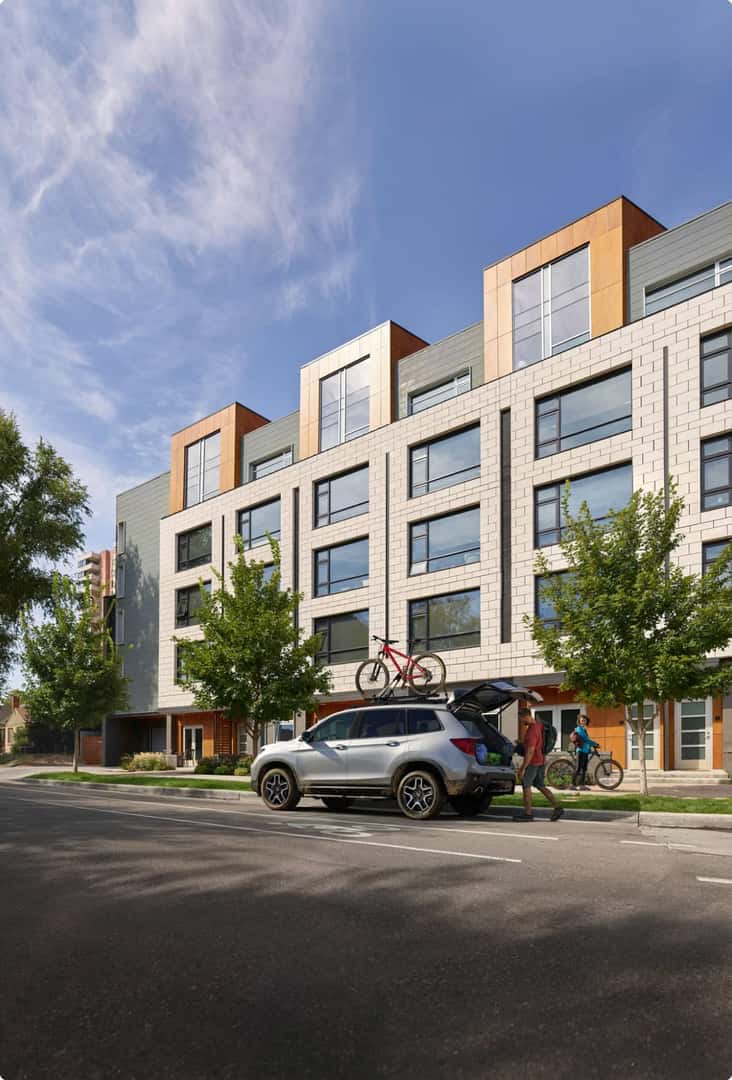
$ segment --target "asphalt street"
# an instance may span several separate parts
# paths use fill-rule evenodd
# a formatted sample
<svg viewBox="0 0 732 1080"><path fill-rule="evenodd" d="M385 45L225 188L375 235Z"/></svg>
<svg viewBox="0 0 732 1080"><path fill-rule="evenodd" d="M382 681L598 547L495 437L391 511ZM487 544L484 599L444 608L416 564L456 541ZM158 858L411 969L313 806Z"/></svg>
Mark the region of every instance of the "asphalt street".
<svg viewBox="0 0 732 1080"><path fill-rule="evenodd" d="M0 789L0 956L0 1076L5 1080L103 1080L107 1078L376 1077L622 1077L727 1080L732 1074L732 836L728 833L640 829L628 823L534 822L445 817L425 825L373 810L335 815L311 805L284 816L266 812L257 801L233 804L50 788L19 781Z"/></svg>

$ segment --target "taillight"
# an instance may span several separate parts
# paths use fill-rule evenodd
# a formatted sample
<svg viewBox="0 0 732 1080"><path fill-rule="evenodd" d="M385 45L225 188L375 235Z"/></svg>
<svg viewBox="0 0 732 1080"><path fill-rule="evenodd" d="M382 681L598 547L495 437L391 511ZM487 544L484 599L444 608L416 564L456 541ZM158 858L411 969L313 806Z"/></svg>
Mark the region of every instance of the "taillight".
<svg viewBox="0 0 732 1080"><path fill-rule="evenodd" d="M475 738L451 738L451 743L468 756L475 757L476 755L476 747L479 742L479 740Z"/></svg>

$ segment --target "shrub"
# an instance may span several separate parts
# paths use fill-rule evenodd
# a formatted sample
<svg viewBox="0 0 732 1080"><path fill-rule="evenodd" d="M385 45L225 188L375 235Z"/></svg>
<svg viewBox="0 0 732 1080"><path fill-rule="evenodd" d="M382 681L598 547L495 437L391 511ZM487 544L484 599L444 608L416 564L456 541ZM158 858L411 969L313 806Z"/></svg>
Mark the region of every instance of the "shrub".
<svg viewBox="0 0 732 1080"><path fill-rule="evenodd" d="M194 769L194 773L201 774L213 774L215 769L219 763L219 759L215 757L203 757L195 767Z"/></svg>
<svg viewBox="0 0 732 1080"><path fill-rule="evenodd" d="M247 767L236 767L234 770L234 775L239 776L250 776L250 769Z"/></svg>
<svg viewBox="0 0 732 1080"><path fill-rule="evenodd" d="M13 733L12 746L12 752L15 754L21 753L32 745L28 730L25 726L17 728Z"/></svg>
<svg viewBox="0 0 732 1080"><path fill-rule="evenodd" d="M164 754L146 752L134 754L121 759L121 764L123 768L129 771L165 771L173 768Z"/></svg>
<svg viewBox="0 0 732 1080"><path fill-rule="evenodd" d="M234 775L234 768L228 764L223 763L214 768L214 774L219 775Z"/></svg>
<svg viewBox="0 0 732 1080"><path fill-rule="evenodd" d="M238 775L244 775L250 772L253 760L253 756L249 754L243 754L238 757L235 770ZM243 772L238 772L239 768Z"/></svg>

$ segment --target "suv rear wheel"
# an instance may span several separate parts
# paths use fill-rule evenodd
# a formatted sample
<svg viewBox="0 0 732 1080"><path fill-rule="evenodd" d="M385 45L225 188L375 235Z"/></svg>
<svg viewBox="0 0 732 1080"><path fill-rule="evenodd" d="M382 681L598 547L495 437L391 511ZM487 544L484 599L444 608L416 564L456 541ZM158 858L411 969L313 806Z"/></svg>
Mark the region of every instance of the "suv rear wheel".
<svg viewBox="0 0 732 1080"><path fill-rule="evenodd" d="M286 768L281 766L275 766L265 771L260 784L260 793L263 801L270 810L283 811L294 809L301 799L301 794L290 771Z"/></svg>
<svg viewBox="0 0 732 1080"><path fill-rule="evenodd" d="M397 793L397 802L402 813L409 818L419 820L428 820L438 816L443 806L445 796L440 780L432 773L423 769L415 769L407 771L398 784Z"/></svg>
<svg viewBox="0 0 732 1080"><path fill-rule="evenodd" d="M330 811L346 811L352 804L352 799L346 797L332 796L330 797L323 797L322 801L327 809Z"/></svg>
<svg viewBox="0 0 732 1080"><path fill-rule="evenodd" d="M480 795L470 794L466 794L458 796L454 796L449 799L450 804L455 811L461 816L472 817L476 816L489 807L492 800L492 794L484 794Z"/></svg>

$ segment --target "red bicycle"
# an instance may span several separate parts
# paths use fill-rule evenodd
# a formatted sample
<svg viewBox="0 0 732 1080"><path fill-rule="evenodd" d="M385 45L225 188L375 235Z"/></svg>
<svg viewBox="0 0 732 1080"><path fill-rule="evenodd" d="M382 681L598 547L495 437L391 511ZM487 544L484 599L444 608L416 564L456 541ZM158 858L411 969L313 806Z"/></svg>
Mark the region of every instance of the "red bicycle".
<svg viewBox="0 0 732 1080"><path fill-rule="evenodd" d="M389 687L395 687L401 681L405 686L410 687L420 696L427 696L444 690L446 674L445 664L439 655L427 653L412 656L391 648L399 639L384 639L372 634L372 640L380 642L381 646L377 657L362 662L356 673L356 687L364 698L373 698L382 695ZM392 676L385 662L388 657L397 672Z"/></svg>

